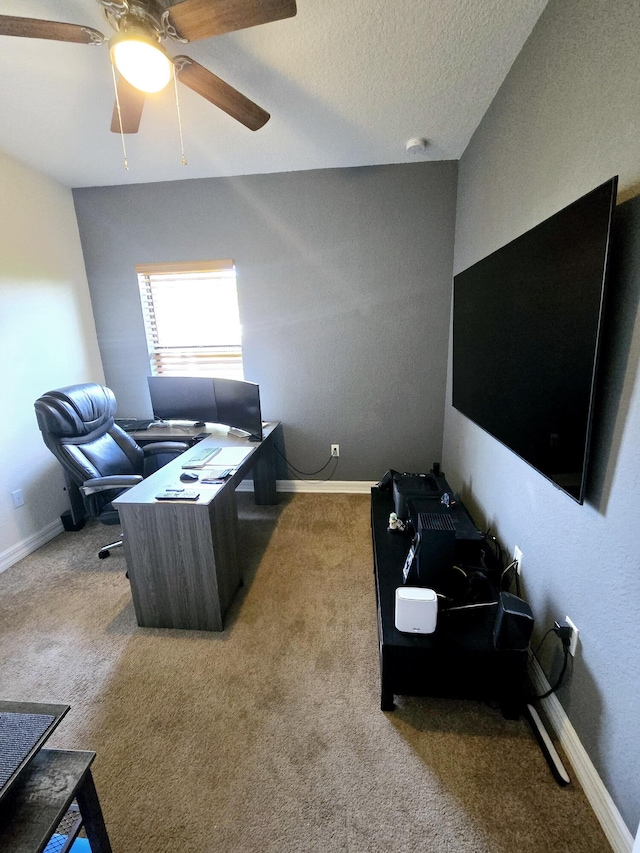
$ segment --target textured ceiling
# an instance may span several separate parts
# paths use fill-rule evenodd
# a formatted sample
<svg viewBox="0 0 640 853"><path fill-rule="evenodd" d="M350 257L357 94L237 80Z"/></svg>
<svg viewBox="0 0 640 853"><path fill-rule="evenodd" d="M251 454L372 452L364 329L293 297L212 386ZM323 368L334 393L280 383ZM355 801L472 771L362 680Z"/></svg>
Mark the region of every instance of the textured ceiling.
<svg viewBox="0 0 640 853"><path fill-rule="evenodd" d="M259 131L250 131L179 83L179 99L187 166L182 166L175 100L172 87L147 99L139 133L125 137L130 170L124 170L121 137L108 131L114 98L108 48L40 40L0 36L0 148L68 186L90 186L207 177L459 158L548 0L298 0L298 14L293 18L183 46L172 52L188 54L270 112L273 118ZM0 13L89 25L111 35L97 0L0 0ZM425 136L429 146L418 156L404 151L407 139Z"/></svg>

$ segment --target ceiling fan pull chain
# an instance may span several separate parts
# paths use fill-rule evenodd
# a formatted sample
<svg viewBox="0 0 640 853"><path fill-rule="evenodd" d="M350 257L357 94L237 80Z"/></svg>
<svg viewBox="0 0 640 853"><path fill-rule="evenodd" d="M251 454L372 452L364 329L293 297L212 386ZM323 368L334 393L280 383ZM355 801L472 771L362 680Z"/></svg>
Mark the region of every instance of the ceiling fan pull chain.
<svg viewBox="0 0 640 853"><path fill-rule="evenodd" d="M184 146L180 110L175 65L172 63L173 74L173 78L175 95L177 115L182 157L181 162L183 166L187 166L187 162L184 151Z"/></svg>
<svg viewBox="0 0 640 853"><path fill-rule="evenodd" d="M114 66L111 63L112 76L114 87L116 104L118 116L123 153L124 163L125 170L129 170L129 166L127 158L124 135L123 129L120 103Z"/></svg>

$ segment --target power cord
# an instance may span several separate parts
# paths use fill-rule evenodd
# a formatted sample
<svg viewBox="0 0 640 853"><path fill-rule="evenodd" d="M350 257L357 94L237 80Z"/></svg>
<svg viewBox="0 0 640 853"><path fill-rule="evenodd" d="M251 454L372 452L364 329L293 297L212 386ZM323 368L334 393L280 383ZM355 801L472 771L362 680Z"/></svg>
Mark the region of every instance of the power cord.
<svg viewBox="0 0 640 853"><path fill-rule="evenodd" d="M562 626L557 624L547 631L536 649L537 653L548 635L553 631L562 642L564 656L563 663L561 670L555 684L548 690L544 693L539 695L532 695L530 699L542 699L546 698L556 691L562 684L566 671L570 654L569 654L572 629L568 626Z"/></svg>
<svg viewBox="0 0 640 853"><path fill-rule="evenodd" d="M511 560L505 567L505 555L504 551L495 535L491 533L491 527L488 527L483 536L484 541L492 555L492 561L496 568L492 571L495 576L499 571L499 577L496 578L499 588L504 591L508 591L514 583L517 597L522 597L519 575L517 571L517 560Z"/></svg>
<svg viewBox="0 0 640 853"><path fill-rule="evenodd" d="M536 700L546 698L556 691L562 683L567 669L572 631L571 627L557 623L544 634L534 653L530 648L528 663L530 665L550 633L554 632L563 644L564 658L561 671L554 685L542 695L532 695L527 698L525 713L543 753L556 780L560 785L564 786L570 783L570 778L555 747L544 726L537 711L531 703ZM512 560L505 565L505 554L498 541L488 527L483 538L487 548L487 552L491 552L492 562L498 567L494 570L497 586L504 591L508 591L514 583L517 595L521 599L520 579L517 569L517 560Z"/></svg>
<svg viewBox="0 0 640 853"><path fill-rule="evenodd" d="M555 629L552 627L546 631L544 635L536 648L534 652L530 652L529 663L535 657L536 657L538 653L546 639Z"/></svg>
<svg viewBox="0 0 640 853"><path fill-rule="evenodd" d="M494 551L494 554L497 562L501 564L503 561L503 552L498 540L496 536L491 533L491 527L488 527L483 537L486 542L490 543Z"/></svg>
<svg viewBox="0 0 640 853"><path fill-rule="evenodd" d="M562 668L555 685L543 694L530 696L526 701L525 715L529 722L538 743L558 784L565 786L569 784L571 780L557 751L535 707L531 704L534 700L547 698L552 693L561 685L566 671L569 655L571 636L571 627L556 624L546 632L534 652L530 652L529 662L530 664L548 636L554 631L562 643L564 652L564 659Z"/></svg>
<svg viewBox="0 0 640 853"><path fill-rule="evenodd" d="M303 475L296 478L301 480L305 477L315 476L325 470L330 464L333 459L335 464L328 477L322 479L325 480L330 480L335 473L340 458L334 456L330 456L327 462L319 469L313 472L304 472L292 465L274 443L274 448L278 454L283 460L289 469L296 475Z"/></svg>
<svg viewBox="0 0 640 853"><path fill-rule="evenodd" d="M518 573L517 572L517 560L512 560L503 570L500 577L500 586L502 590L508 590L515 579L516 592L517 596L521 598L521 593ZM511 575L505 584L505 578L510 572Z"/></svg>

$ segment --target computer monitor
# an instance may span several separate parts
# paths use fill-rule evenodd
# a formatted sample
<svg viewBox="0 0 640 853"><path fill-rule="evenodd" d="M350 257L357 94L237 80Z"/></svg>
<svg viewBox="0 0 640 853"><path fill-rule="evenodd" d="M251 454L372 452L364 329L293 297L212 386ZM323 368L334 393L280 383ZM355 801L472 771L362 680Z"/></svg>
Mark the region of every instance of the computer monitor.
<svg viewBox="0 0 640 853"><path fill-rule="evenodd" d="M154 417L165 420L183 420L208 423L219 423L214 384L214 379L209 377L185 377L149 376L147 379Z"/></svg>
<svg viewBox="0 0 640 853"><path fill-rule="evenodd" d="M183 377L151 376L147 378L154 417L165 420L175 420L222 424L245 431L252 439L261 441L263 437L259 386L254 383L238 380L204 377Z"/></svg>
<svg viewBox="0 0 640 853"><path fill-rule="evenodd" d="M215 378L214 382L216 401L218 412L218 422L247 432L252 439L262 441L263 437L259 385L251 382L219 378Z"/></svg>

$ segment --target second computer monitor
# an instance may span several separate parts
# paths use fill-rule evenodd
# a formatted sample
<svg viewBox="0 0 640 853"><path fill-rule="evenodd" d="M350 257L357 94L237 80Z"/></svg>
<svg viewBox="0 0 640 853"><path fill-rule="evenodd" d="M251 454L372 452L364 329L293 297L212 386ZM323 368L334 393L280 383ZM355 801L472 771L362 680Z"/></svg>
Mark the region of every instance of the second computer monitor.
<svg viewBox="0 0 640 853"><path fill-rule="evenodd" d="M218 422L247 432L253 438L261 441L263 437L259 387L257 384L245 381L217 378L214 381L216 401L218 412Z"/></svg>

